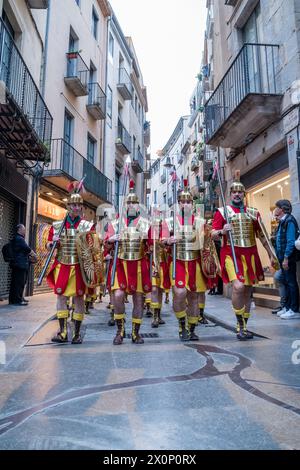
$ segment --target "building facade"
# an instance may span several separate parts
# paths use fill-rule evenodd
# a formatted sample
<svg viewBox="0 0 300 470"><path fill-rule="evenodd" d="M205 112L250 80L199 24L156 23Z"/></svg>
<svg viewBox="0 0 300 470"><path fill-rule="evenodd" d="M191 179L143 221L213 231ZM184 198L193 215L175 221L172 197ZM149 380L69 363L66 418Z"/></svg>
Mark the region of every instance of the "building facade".
<svg viewBox="0 0 300 470"><path fill-rule="evenodd" d="M34 18L45 44L43 57L41 87L46 100L50 102L50 109L53 116L53 133L51 145L51 160L44 170L40 183L35 227L36 233L36 245L40 261L35 266L35 280L37 279L46 257L45 241L52 222L63 218L68 194L67 187L70 182L84 178L84 215L89 220L95 220L98 205L104 203L112 203L112 182L105 174L104 140L105 136L106 102L106 62L108 31L108 22L111 12L107 0L67 0L63 2L51 0L46 12L34 11Z"/></svg>
<svg viewBox="0 0 300 470"><path fill-rule="evenodd" d="M205 106L206 142L218 150L225 162L225 179L230 185L236 170L241 170L241 180L246 186L248 203L258 208L263 215L268 232L272 232L274 225L272 214L276 200L284 198L291 200L295 216L300 220L299 175L297 152L300 147L298 135L299 117L299 97L297 89L300 70L299 57L299 33L296 26L299 19L299 2L292 0L288 2L258 0L228 0L219 2L210 0L208 4L213 20L210 70L213 75L210 81L214 88ZM266 253L260 245L259 249L266 275L265 287L273 287L273 282Z"/></svg>
<svg viewBox="0 0 300 470"><path fill-rule="evenodd" d="M34 210L36 203L37 183L45 165L49 163L53 121L50 109L40 91L39 86L43 59L44 41L38 29L33 16L35 9L39 9L45 16L49 2L44 0L20 1L0 0L0 7L0 248L12 238L17 223L23 223L26 227L26 239L34 247ZM10 281L10 267L0 259L0 295L3 299L8 296Z"/></svg>
<svg viewBox="0 0 300 470"><path fill-rule="evenodd" d="M146 120L146 114L148 110L147 95L138 61L131 37L125 37L116 17L113 11L109 23L107 65L107 113L105 139L105 152L106 156L104 172L112 179L113 193L113 204L118 211L124 190L124 168L128 155L131 161L129 169L130 175L135 181L136 187L141 203L145 204L144 175L147 148L150 144L150 125Z"/></svg>

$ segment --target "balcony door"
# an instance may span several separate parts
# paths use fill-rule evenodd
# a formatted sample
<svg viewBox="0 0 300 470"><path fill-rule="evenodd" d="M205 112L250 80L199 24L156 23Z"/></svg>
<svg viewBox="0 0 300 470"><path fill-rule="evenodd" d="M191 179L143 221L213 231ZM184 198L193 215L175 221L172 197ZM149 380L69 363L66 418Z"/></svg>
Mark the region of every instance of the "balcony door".
<svg viewBox="0 0 300 470"><path fill-rule="evenodd" d="M259 3L244 26L242 31L243 43L250 43L251 45L244 47L244 55L246 75L245 80L248 93L261 93L263 90L263 85L260 71L264 68L262 63L263 59L262 49L252 44L259 44L262 40L262 21L260 5Z"/></svg>
<svg viewBox="0 0 300 470"><path fill-rule="evenodd" d="M11 66L12 48L15 34L12 26L4 10L3 9L2 20L5 27L1 24L0 28L0 80L4 81L6 85L8 85L9 79L9 73Z"/></svg>
<svg viewBox="0 0 300 470"><path fill-rule="evenodd" d="M64 133L63 150L63 154L62 169L69 175L73 175L74 156L72 144L73 142L74 118L67 110L65 110L64 123Z"/></svg>

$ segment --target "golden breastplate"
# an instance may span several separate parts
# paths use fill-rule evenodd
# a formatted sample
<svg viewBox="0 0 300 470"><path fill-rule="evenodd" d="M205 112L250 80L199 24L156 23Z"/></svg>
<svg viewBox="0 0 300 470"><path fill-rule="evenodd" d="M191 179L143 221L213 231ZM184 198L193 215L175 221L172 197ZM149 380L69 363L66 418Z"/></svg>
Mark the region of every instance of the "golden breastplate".
<svg viewBox="0 0 300 470"><path fill-rule="evenodd" d="M144 243L142 233L137 230L136 227L128 227L123 231L120 242L119 255L118 257L123 260L139 260L143 258L144 254Z"/></svg>
<svg viewBox="0 0 300 470"><path fill-rule="evenodd" d="M253 221L246 213L236 213L230 217L230 222L232 226L232 233L234 246L239 247L251 247L256 245L255 235ZM229 240L227 240L227 244L229 244Z"/></svg>
<svg viewBox="0 0 300 470"><path fill-rule="evenodd" d="M63 232L60 238L60 243L57 254L57 258L59 262L64 264L69 265L75 264L79 262L76 245L76 241L77 229L67 229L63 231Z"/></svg>
<svg viewBox="0 0 300 470"><path fill-rule="evenodd" d="M193 260L199 258L200 254L199 243L198 243L195 229L191 226L181 226L176 236L179 238L176 245L176 259L184 261L188 261Z"/></svg>
<svg viewBox="0 0 300 470"><path fill-rule="evenodd" d="M64 229L60 237L60 243L57 252L57 259L61 264L71 265L79 263L78 254L76 244L76 238L78 233L85 232L90 230L93 224L90 222L82 220L76 229L72 228ZM54 223L54 232L57 236L61 223L60 223Z"/></svg>

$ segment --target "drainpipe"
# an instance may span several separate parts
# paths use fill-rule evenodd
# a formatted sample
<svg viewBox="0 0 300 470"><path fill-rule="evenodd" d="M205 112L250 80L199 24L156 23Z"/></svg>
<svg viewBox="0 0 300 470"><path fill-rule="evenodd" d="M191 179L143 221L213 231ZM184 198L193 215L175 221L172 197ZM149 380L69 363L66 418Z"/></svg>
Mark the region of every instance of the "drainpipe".
<svg viewBox="0 0 300 470"><path fill-rule="evenodd" d="M29 245L35 252L36 248L37 221L38 203L38 197L39 193L40 181L43 172L43 168L39 164L33 169L32 183L31 206L30 229ZM51 0L49 0L47 12L45 36L41 67L40 72L40 91L44 100L45 97L46 71L47 65L48 45L50 14ZM28 277L28 281L26 287L26 295L32 296L34 291L34 267L35 266L31 265Z"/></svg>
<svg viewBox="0 0 300 470"><path fill-rule="evenodd" d="M106 57L105 78L105 90L106 98L107 100L107 95L108 75L108 57L109 37L109 28L111 20L111 16L109 16L107 22L107 28L106 49ZM106 118L107 114L105 117L103 131L103 172L105 176L107 176L106 165L106 125L107 127Z"/></svg>
<svg viewBox="0 0 300 470"><path fill-rule="evenodd" d="M51 0L49 0L48 9L47 8L46 27L45 34L44 47L42 59L41 69L40 80L40 89L43 99L45 96L46 73L47 66L48 50L48 48L49 28L50 20Z"/></svg>

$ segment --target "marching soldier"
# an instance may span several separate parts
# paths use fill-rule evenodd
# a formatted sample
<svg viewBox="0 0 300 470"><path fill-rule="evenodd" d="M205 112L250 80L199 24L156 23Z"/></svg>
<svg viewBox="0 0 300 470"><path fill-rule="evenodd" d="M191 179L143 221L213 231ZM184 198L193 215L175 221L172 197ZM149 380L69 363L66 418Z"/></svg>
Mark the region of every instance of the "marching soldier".
<svg viewBox="0 0 300 470"><path fill-rule="evenodd" d="M165 324L165 322L161 317L161 313L163 292L170 289L171 285L169 272L170 266L170 249L165 246L163 240L167 238L169 233L168 227L161 213L154 210L153 217L151 223L151 228L149 232L149 238L152 249L152 281L151 306L153 315L152 328L156 328L160 325Z"/></svg>
<svg viewBox="0 0 300 470"><path fill-rule="evenodd" d="M114 311L114 317L117 324L117 332L113 342L114 345L119 345L123 343L124 333L125 311L125 293L132 295L133 299L132 326L132 342L136 344L142 344L144 341L139 332L142 321L143 311L143 295L151 291L151 282L149 272L149 258L147 254L148 249L146 240L148 235L149 225L149 221L141 215L139 205L139 200L134 191L134 181L130 181L130 190L125 202L125 216L120 218L119 222L122 226L121 235L117 234L111 224L106 239L109 244L114 244L118 241L119 245L118 249L114 256L116 257L116 265L115 278L112 285L113 266L111 266L109 271L108 284L111 288Z"/></svg>
<svg viewBox="0 0 300 470"><path fill-rule="evenodd" d="M247 330L247 325L250 315L250 311L252 287L255 283L264 279L264 275L256 244L256 236L260 239L270 258L271 265L276 265L276 256L269 241L267 233L258 210L244 205L245 191L245 186L239 181L235 181L230 185L231 204L226 206L226 211L222 208L218 209L215 214L212 227L212 237L216 240L223 239L223 244L221 250L221 260L222 278L225 283L231 282L233 287L232 298L232 305L237 321L237 339L242 340L253 339L252 333ZM229 231L232 235L234 248L239 273L235 273L232 250L229 241ZM228 221L225 220L228 214Z"/></svg>
<svg viewBox="0 0 300 470"><path fill-rule="evenodd" d="M179 323L179 336L182 341L195 340L199 339L195 332L195 328L198 323L198 313L199 294L206 292L206 280L203 274L201 266L201 254L200 250L203 244L203 233L204 221L200 216L193 213L193 199L192 195L188 189L188 182L184 179L184 189L180 191L178 196L179 212L176 217L174 235L167 240L168 245L176 244L176 260L172 259L172 264L176 262L176 279L172 280L173 290L173 305L174 311ZM171 265L170 273L174 269Z"/></svg>
<svg viewBox="0 0 300 470"><path fill-rule="evenodd" d="M72 340L72 344L82 344L82 339L80 333L80 329L84 316L84 297L87 287L94 287L102 278L101 250L100 241L95 232L90 232L94 227L92 222L87 221L83 219L83 200L80 194L82 183L75 182L70 185L68 189L70 193L67 204L68 213L66 217L65 221L54 222L50 230L47 245L48 249L51 249L53 242L57 241L57 253L47 278L48 284L53 288L57 298L57 317L59 324L59 331L52 339L53 342L62 343L68 342L67 325L68 311L67 304L68 298L72 297L75 308L73 315L74 325L74 334ZM64 222L65 222L60 238L58 236L59 230ZM86 273L83 266L89 266ZM88 246L92 247L89 252Z"/></svg>

